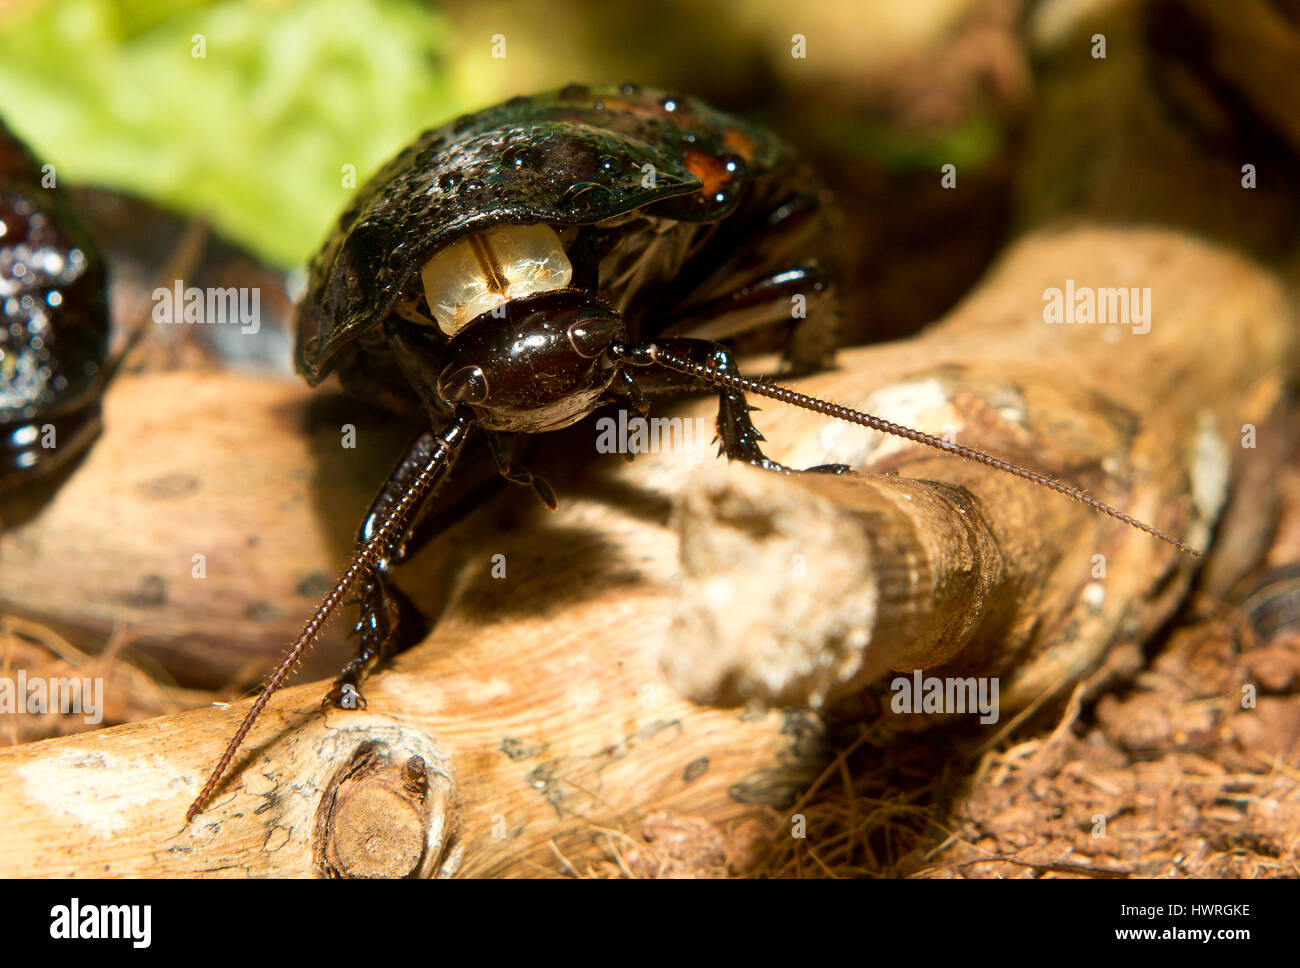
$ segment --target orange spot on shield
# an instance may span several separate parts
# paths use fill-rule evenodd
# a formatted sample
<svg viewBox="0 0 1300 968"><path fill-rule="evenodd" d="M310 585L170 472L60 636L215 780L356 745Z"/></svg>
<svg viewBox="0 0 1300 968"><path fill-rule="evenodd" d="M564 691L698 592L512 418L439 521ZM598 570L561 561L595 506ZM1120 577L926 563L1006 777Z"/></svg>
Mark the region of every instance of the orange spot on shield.
<svg viewBox="0 0 1300 968"><path fill-rule="evenodd" d="M711 196L723 189L732 177L731 173L726 170L724 163L714 156L700 151L690 150L685 153L684 165L703 182L702 192Z"/></svg>

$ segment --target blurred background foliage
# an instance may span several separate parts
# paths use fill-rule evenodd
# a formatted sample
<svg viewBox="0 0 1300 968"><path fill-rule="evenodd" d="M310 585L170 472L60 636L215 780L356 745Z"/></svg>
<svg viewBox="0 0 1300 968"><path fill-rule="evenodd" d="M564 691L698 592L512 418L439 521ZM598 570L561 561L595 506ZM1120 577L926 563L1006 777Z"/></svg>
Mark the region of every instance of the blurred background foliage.
<svg viewBox="0 0 1300 968"><path fill-rule="evenodd" d="M290 265L305 258L345 199L341 165L352 164L364 174L406 142L424 120L454 113L460 101L445 62L451 34L437 13L397 0L323 0L278 4L201 3L164 0L73 0L9 13L0 40L0 103L11 124L72 180L123 188L185 211L206 210L226 233L275 260ZM203 57L195 57L198 35L202 35Z"/></svg>
<svg viewBox="0 0 1300 968"><path fill-rule="evenodd" d="M663 0L651 6L567 0L520 4L497 0L249 0L23 0L0 8L0 115L70 182L111 186L183 212L206 212L222 233L282 267L299 265L314 252L351 192L343 166L355 166L356 185L419 132L469 110L572 81L615 83L630 80L693 93L773 127L814 157L849 212L845 264L852 278L850 338L897 335L932 319L963 292L996 250L1003 233L1009 150L1028 77L1014 35L1020 0L911 0L906 4L821 0L728 3ZM937 169L955 163L969 192L941 192ZM805 37L806 57L791 56L795 34Z"/></svg>

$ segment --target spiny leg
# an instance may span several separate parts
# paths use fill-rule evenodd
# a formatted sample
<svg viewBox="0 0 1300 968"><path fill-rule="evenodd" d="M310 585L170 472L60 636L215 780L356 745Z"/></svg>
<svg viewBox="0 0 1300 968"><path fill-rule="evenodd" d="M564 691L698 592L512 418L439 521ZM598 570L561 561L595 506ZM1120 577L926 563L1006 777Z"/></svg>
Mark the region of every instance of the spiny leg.
<svg viewBox="0 0 1300 968"><path fill-rule="evenodd" d="M412 510L400 538L386 545L383 555L359 586L360 617L354 629L360 640L357 654L343 666L324 701L342 709L356 709L366 706L359 685L377 662L398 652L421 637L425 630L413 603L387 578L390 567L404 560L419 511L418 506ZM359 549L374 535L389 511L425 465L439 444L433 431L429 429L415 438L373 500L358 532L356 542Z"/></svg>
<svg viewBox="0 0 1300 968"><path fill-rule="evenodd" d="M761 443L764 439L750 418L751 407L741 391L724 389L719 392L719 408L716 425L722 453L732 460L740 460L766 469L789 473L794 470L768 458L762 452ZM654 342L669 351L702 366L707 366L731 375L739 375L738 366L727 348L720 344L696 339L659 339ZM808 471L840 474L851 470L846 464L828 464L811 467ZM698 388L705 385L700 381L682 374L676 388ZM638 365L645 365L634 348L626 361Z"/></svg>

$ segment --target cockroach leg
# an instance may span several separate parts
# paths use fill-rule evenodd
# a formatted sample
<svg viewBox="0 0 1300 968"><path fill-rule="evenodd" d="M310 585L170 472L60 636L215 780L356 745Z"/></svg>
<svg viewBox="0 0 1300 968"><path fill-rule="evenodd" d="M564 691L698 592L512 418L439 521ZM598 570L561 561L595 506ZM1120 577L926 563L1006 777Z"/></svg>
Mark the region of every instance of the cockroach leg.
<svg viewBox="0 0 1300 968"><path fill-rule="evenodd" d="M322 704L344 709L365 708L366 702L360 690L360 684L378 662L402 650L404 646L420 640L426 630L414 606L404 593L385 579L386 567L382 570L377 566L372 576L362 583L359 598L362 614L353 630L359 634L360 642L357 654L344 665Z"/></svg>
<svg viewBox="0 0 1300 968"><path fill-rule="evenodd" d="M622 400L628 404L634 415L644 418L649 414L651 407L648 397L639 384L626 370L619 370L610 388L611 394L608 402Z"/></svg>
<svg viewBox="0 0 1300 968"><path fill-rule="evenodd" d="M637 380L627 370L619 369L615 376L607 397L603 402L608 403L624 403L630 410L632 415L644 419L650 414L651 404L646 392ZM636 455L627 450L622 455L624 462L631 463Z"/></svg>
<svg viewBox="0 0 1300 968"><path fill-rule="evenodd" d="M515 466L512 453L502 434L495 432L488 432L487 438L491 454L501 476L512 483L531 488L547 508L553 511L557 509L558 502L554 492L548 482L525 468Z"/></svg>
<svg viewBox="0 0 1300 968"><path fill-rule="evenodd" d="M750 412L756 408L749 405L743 393L738 390L723 387L719 394L720 400L716 426L722 452L729 459L742 461L771 470L788 473L794 470L764 456L759 443L765 439L752 422ZM724 345L703 340L689 339L660 339L655 345L707 370L739 377L739 371L733 356ZM705 381L680 373L683 378L678 385L683 388L699 389L708 385ZM820 465L809 470L839 474L850 470L846 465ZM633 355L624 361L632 365L642 365Z"/></svg>
<svg viewBox="0 0 1300 968"><path fill-rule="evenodd" d="M801 296L806 300L804 310L807 314L827 312L826 302L833 301L833 290L826 272L815 261L781 270L741 285L705 302L689 306L674 315L665 329L665 337L689 334L693 338L715 341L742 335L783 323L791 327L804 317L791 317L792 297Z"/></svg>
<svg viewBox="0 0 1300 968"><path fill-rule="evenodd" d="M400 650L402 644L417 641L423 637L422 621L410 600L386 579L389 569L406 558L411 534L419 515L418 505L407 518L404 529L391 541L386 543L367 577L361 582L359 591L360 615L354 630L360 637L358 652L340 671L323 703L346 709L362 708L366 704L359 685L376 663ZM430 429L414 439L373 500L356 537L357 549L364 547L377 531L391 510L439 447L439 440Z"/></svg>

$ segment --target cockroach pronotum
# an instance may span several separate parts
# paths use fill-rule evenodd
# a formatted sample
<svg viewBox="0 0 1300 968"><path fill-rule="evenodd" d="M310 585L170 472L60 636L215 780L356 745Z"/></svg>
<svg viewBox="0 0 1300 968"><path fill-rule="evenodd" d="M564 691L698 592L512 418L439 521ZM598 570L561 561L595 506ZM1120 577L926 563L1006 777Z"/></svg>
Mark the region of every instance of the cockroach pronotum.
<svg viewBox="0 0 1300 968"><path fill-rule="evenodd" d="M835 346L834 209L813 171L774 135L690 98L635 86L599 88L572 85L559 91L510 101L426 132L375 175L350 204L311 266L309 288L298 309L297 366L312 386L334 370L351 393L426 415L430 426L415 438L364 516L353 559L261 691L186 816L191 821L202 809L258 715L353 587L360 592L359 652L339 674L325 700L345 709L363 705L359 684L374 663L399 649L403 602L388 585L388 571L406 555L413 521L473 435L479 435L507 480L532 488L549 507L556 503L548 484L511 460L510 435L539 434L569 426L615 400L644 415L650 392L719 389L717 428L722 454L772 470L788 471L765 456L745 398L763 396L934 447L1050 488L1196 555L1188 545L1071 486L982 452L738 373L737 356L780 349L788 372L806 372L826 364ZM791 297L807 299L807 315L794 319ZM813 470L840 473L848 468L829 464Z"/></svg>

